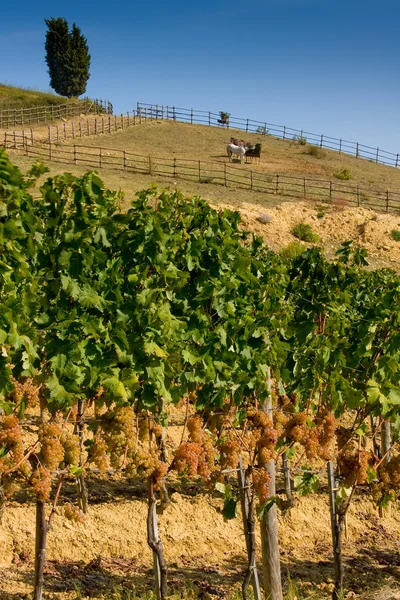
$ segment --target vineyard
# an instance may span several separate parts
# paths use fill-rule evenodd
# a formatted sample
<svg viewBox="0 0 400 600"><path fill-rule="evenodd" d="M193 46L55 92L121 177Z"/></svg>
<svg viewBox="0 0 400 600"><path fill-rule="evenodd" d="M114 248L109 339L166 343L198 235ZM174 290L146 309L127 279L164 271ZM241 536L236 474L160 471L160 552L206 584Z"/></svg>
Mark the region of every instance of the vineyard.
<svg viewBox="0 0 400 600"><path fill-rule="evenodd" d="M391 269L366 270L367 252L346 241L329 262L319 247L290 253L273 252L260 238L243 229L239 213L225 209L218 212L198 197L185 198L179 191L159 192L154 186L139 193L126 212L121 212L121 192L108 191L95 173L54 175L42 184L38 198L31 191L47 169L37 162L25 177L0 150L0 297L0 465L3 520L12 501L35 505L35 511L25 510L26 518L35 518L34 600L46 597L46 550L59 521L75 521L83 528L91 520L93 481L100 490L116 482L147 499L147 510L129 518L143 529L153 560L154 597L165 599L173 590L163 536L176 535L173 519L180 520L173 493L217 494L222 520L241 520L245 550L242 559L240 597L283 600L277 513L294 515L303 495L326 494L326 521L330 523L332 585L321 595L339 600L347 593L347 574L342 554L347 517L361 501L373 501L382 520L394 510L400 487L399 417L400 393L400 277Z"/></svg>

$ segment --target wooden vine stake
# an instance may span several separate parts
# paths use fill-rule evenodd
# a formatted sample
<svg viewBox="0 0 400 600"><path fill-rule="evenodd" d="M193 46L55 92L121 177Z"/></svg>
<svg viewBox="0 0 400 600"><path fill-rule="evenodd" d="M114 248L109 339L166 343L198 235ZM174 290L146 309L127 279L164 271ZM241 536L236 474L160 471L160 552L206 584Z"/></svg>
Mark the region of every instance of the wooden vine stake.
<svg viewBox="0 0 400 600"><path fill-rule="evenodd" d="M256 549L255 526L254 493L251 489L250 479L248 470L244 469L241 457L239 460L238 479L239 491L241 504L243 524L247 550L248 560L248 564L244 580L242 586L242 594L243 600L249 600L248 589L250 582L253 588L255 600L261 600L261 592L256 562Z"/></svg>
<svg viewBox="0 0 400 600"><path fill-rule="evenodd" d="M344 575L342 557L341 542L342 530L344 515L342 511L337 507L336 498L337 489L335 479L333 462L329 461L327 466L328 476L328 483L330 507L331 525L334 560L334 588L332 596L333 600L338 600L341 596L343 592L343 579Z"/></svg>
<svg viewBox="0 0 400 600"><path fill-rule="evenodd" d="M264 592L266 600L283 600L278 533L278 526L277 507L274 501L269 509L264 511L261 521L262 558L263 568ZM274 459L269 461L263 465L270 477L269 486L269 496L271 499L275 497L276 491L275 476L276 478L276 467ZM268 413L272 422L272 399L271 390L272 386L271 381L270 369L268 369L268 381L269 397L263 404L262 409Z"/></svg>
<svg viewBox="0 0 400 600"><path fill-rule="evenodd" d="M167 586L167 568L163 551L162 542L159 538L158 534L158 530L156 506L156 500L154 490L154 485L150 477L149 479L148 492L148 506L147 533L148 543L153 552L153 562L155 578L155 592L157 600L164 600L167 596L168 589Z"/></svg>
<svg viewBox="0 0 400 600"><path fill-rule="evenodd" d="M391 425L389 420L383 420L381 426L381 451L383 459L383 465L385 466L390 462L391 454L390 456L391 444ZM391 510L391 506L390 502L387 506L386 510L382 507L379 508L380 517L385 517L385 511L387 515L390 516Z"/></svg>

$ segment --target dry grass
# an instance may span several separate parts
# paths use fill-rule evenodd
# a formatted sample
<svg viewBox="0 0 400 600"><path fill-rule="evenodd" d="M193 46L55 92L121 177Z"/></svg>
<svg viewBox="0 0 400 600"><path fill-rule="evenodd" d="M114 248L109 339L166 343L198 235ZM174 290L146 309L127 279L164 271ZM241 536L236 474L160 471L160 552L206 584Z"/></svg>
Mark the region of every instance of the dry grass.
<svg viewBox="0 0 400 600"><path fill-rule="evenodd" d="M315 158L308 153L308 147L299 145L289 141L236 130L166 121L150 121L115 133L80 139L75 139L75 145L100 146L106 149L122 150L155 157L173 157L216 162L227 162L226 146L231 136L262 143L261 162L241 166L238 162L231 164L241 167L271 174L277 173L288 175L329 180L335 179L333 174L343 168L348 168L352 175L352 183L356 183L368 190L400 190L400 170L359 158L324 149L325 155L321 158Z"/></svg>

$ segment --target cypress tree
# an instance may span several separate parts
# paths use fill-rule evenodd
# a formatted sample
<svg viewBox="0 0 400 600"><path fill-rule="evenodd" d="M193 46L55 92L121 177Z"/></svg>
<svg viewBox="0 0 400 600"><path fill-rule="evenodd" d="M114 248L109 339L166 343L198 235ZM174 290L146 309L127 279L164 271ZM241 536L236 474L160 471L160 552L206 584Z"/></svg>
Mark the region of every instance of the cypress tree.
<svg viewBox="0 0 400 600"><path fill-rule="evenodd" d="M87 80L89 79L90 57L86 38L82 35L79 27L74 23L70 33L67 21L63 18L44 19L47 27L45 47L46 53L46 61L50 78L50 86L59 94L68 97L76 97L84 93L86 89Z"/></svg>

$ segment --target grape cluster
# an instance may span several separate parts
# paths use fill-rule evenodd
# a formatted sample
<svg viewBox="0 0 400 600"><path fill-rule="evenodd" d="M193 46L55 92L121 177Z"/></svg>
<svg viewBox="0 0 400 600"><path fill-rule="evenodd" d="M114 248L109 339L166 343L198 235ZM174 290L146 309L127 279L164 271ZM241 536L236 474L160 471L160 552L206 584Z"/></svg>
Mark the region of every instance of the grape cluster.
<svg viewBox="0 0 400 600"><path fill-rule="evenodd" d="M249 426L249 430L246 436L246 443L250 450L254 450L260 463L264 464L276 458L276 446L278 439L278 430L274 428L274 424L268 414L264 411L252 409L248 411L247 415Z"/></svg>
<svg viewBox="0 0 400 600"><path fill-rule="evenodd" d="M49 500L51 491L51 475L50 470L44 467L40 466L32 473L30 481L37 499L45 502Z"/></svg>
<svg viewBox="0 0 400 600"><path fill-rule="evenodd" d="M109 459L107 453L107 445L105 441L98 432L95 437L92 445L89 451L89 462L95 464L98 469L102 472L106 472L110 468Z"/></svg>
<svg viewBox="0 0 400 600"><path fill-rule="evenodd" d="M23 431L19 423L18 418L14 415L0 415L0 448L2 451L2 455L0 459L0 474L13 467L23 459L24 453L24 444Z"/></svg>
<svg viewBox="0 0 400 600"><path fill-rule="evenodd" d="M50 422L40 427L38 436L41 447L41 451L43 459L43 464L51 471L57 469L60 464L64 459L64 449L60 440L62 432L61 426L55 422Z"/></svg>
<svg viewBox="0 0 400 600"><path fill-rule="evenodd" d="M39 403L39 389L33 377L28 377L17 380L12 377L12 381L14 388L12 394L13 401L18 405L25 399L26 401L26 405L32 408L36 407Z"/></svg>
<svg viewBox="0 0 400 600"><path fill-rule="evenodd" d="M102 429L104 439L110 459L110 463L113 468L120 468L123 459L128 460L134 456L136 449L136 443L135 416L131 407L116 407L104 415Z"/></svg>
<svg viewBox="0 0 400 600"><path fill-rule="evenodd" d="M60 442L63 448L64 454L64 463L67 465L78 465L79 461L80 451L80 441L78 436L65 430L61 432Z"/></svg>
<svg viewBox="0 0 400 600"><path fill-rule="evenodd" d="M262 504L268 500L269 496L269 489L270 477L266 470L262 468L255 468L252 473L253 483L254 489L259 499L260 504Z"/></svg>
<svg viewBox="0 0 400 600"><path fill-rule="evenodd" d="M308 418L306 412L300 412L295 414L287 421L285 429L285 437L289 440L299 443L304 447L305 453L309 460L318 457L325 461L331 460L333 452L333 442L335 438L336 426L336 420L333 414L329 411L325 411L317 414L314 420Z"/></svg>
<svg viewBox="0 0 400 600"><path fill-rule="evenodd" d="M76 506L70 503L67 503L64 507L64 515L68 520L73 521L79 523L84 523L85 521L85 516L80 509Z"/></svg>
<svg viewBox="0 0 400 600"><path fill-rule="evenodd" d="M194 477L198 476L207 479L211 476L215 463L216 451L214 445L212 436L202 428L202 419L198 414L189 418L187 425L189 436L189 440L182 443L174 454L173 467L179 474ZM222 456L222 446L220 446L221 454Z"/></svg>
<svg viewBox="0 0 400 600"><path fill-rule="evenodd" d="M337 463L340 474L342 476L345 487L350 487L357 484L363 484L367 482L367 472L369 467L373 465L374 459L372 453L364 450L360 451L352 444L347 444L339 455Z"/></svg>

